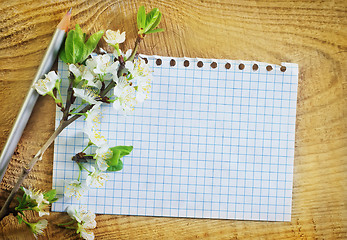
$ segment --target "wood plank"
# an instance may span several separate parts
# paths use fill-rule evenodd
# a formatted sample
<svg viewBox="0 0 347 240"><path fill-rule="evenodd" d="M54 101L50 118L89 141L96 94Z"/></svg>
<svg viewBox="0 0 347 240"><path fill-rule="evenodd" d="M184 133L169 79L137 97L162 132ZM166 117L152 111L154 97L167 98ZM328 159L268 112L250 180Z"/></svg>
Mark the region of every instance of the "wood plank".
<svg viewBox="0 0 347 240"><path fill-rule="evenodd" d="M300 73L298 94L292 222L273 222L170 218L105 215L97 215L98 226L95 232L97 239L290 239L347 239L347 211L346 207L347 163L346 99L347 83L347 1L337 1L290 0L286 1L246 0L217 1L205 0L177 1L149 0L146 4L146 8L159 7L163 14L162 26L167 30L163 33L148 36L140 49L140 53L180 57L196 57L253 60L278 64L282 62L294 62L299 64ZM127 40L123 48L132 48L136 35L136 12L142 1L80 0L75 1L59 0L6 0L0 2L0 97L2 117L0 121L0 147L3 147L18 111L56 25L66 10L73 6L72 26L78 22L85 31L92 33L100 29L120 29L127 32ZM16 180L22 167L46 140L54 128L54 103L47 97L42 97L38 102L1 185L0 200L1 206ZM43 189L50 189L52 182L53 149L51 146L25 182L25 186L32 186ZM0 239L28 239L30 233L23 224L19 225L13 216L8 216L0 224ZM42 239L78 239L72 231L59 228L55 224L68 216L62 213L52 213L47 219L51 222ZM39 219L35 213L28 217L33 221ZM104 43L99 45L109 50Z"/></svg>

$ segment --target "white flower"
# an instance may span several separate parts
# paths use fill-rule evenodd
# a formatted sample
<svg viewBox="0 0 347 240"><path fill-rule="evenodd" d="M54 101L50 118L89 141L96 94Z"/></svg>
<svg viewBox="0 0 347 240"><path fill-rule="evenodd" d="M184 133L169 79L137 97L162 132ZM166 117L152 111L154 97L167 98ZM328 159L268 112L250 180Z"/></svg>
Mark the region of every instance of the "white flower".
<svg viewBox="0 0 347 240"><path fill-rule="evenodd" d="M92 56L92 58L91 59L87 59L86 64L88 68L92 70L94 74L101 76L102 80L108 80L112 78L109 74L112 74L118 71L119 65L118 61L113 63L111 62L111 58L108 54L104 54L102 55Z"/></svg>
<svg viewBox="0 0 347 240"><path fill-rule="evenodd" d="M120 48L119 52L120 51L121 56L123 56L124 60L128 59L131 55L132 53L132 49L128 49L124 54ZM116 55L114 51L114 55L117 56L117 53Z"/></svg>
<svg viewBox="0 0 347 240"><path fill-rule="evenodd" d="M106 144L107 142L107 141L104 136L102 136L100 131L94 127L90 128L87 127L84 131L88 136L90 141L95 145L99 147Z"/></svg>
<svg viewBox="0 0 347 240"><path fill-rule="evenodd" d="M47 74L45 74L45 78L44 79L40 79L35 82L33 86L39 94L45 96L43 95L49 94L53 95L53 92L52 92L56 85L56 84L60 79L60 75L55 73L56 72L52 71Z"/></svg>
<svg viewBox="0 0 347 240"><path fill-rule="evenodd" d="M96 79L92 72L86 67L83 65L79 65L78 67L74 64L70 64L69 66L69 70L73 73L76 79L79 78L82 80L85 80L84 85L92 87L95 87L99 89L101 88L102 84L98 79Z"/></svg>
<svg viewBox="0 0 347 240"><path fill-rule="evenodd" d="M86 114L87 116L85 120L86 121L88 126L96 126L96 124L100 124L101 110L100 105L102 104L99 102L93 106Z"/></svg>
<svg viewBox="0 0 347 240"><path fill-rule="evenodd" d="M86 121L86 125L84 129L84 134L85 132L88 136L90 141L97 146L100 147L106 144L108 142L107 141L103 135L102 137L99 127L101 115L101 112L100 103L94 106L91 110L87 112L87 116L85 120Z"/></svg>
<svg viewBox="0 0 347 240"><path fill-rule="evenodd" d="M95 153L94 159L96 159L96 161L98 168L102 171L106 171L109 166L108 165L106 160L110 159L113 155L113 152L109 149L108 145L105 144L96 150L96 155Z"/></svg>
<svg viewBox="0 0 347 240"><path fill-rule="evenodd" d="M80 236L84 239L89 240L93 240L95 238L94 233L90 231L86 231L84 228L80 228Z"/></svg>
<svg viewBox="0 0 347 240"><path fill-rule="evenodd" d="M100 170L96 169L92 166L91 165L92 171L87 177L86 182L86 183L88 186L95 187L102 187L107 178L107 174L104 173Z"/></svg>
<svg viewBox="0 0 347 240"><path fill-rule="evenodd" d="M147 76L152 75L152 73L149 68L149 64L146 64L145 60L142 59L142 58L138 58L134 60L134 68L132 72L131 72L134 78L138 77L139 76L143 77ZM151 76L150 77L151 79Z"/></svg>
<svg viewBox="0 0 347 240"><path fill-rule="evenodd" d="M69 71L73 73L75 77L76 78L80 77L82 74L80 69L74 64L70 64L69 67Z"/></svg>
<svg viewBox="0 0 347 240"><path fill-rule="evenodd" d="M114 89L114 94L116 97L115 102L114 100L113 107L118 111L123 111L124 114L128 114L132 111L134 110L134 106L137 104L136 97L136 92L135 88L129 85L127 81L124 77L120 77L122 78L119 78L117 84Z"/></svg>
<svg viewBox="0 0 347 240"><path fill-rule="evenodd" d="M67 185L65 187L64 195L68 197L76 196L78 200L82 195L83 195L88 188L85 184L77 180L73 180Z"/></svg>
<svg viewBox="0 0 347 240"><path fill-rule="evenodd" d="M94 239L94 234L90 231L86 231L92 229L96 228L95 214L89 211L87 213L86 211L77 209L75 206L70 206L67 208L67 212L71 218L75 220L78 224L77 223L78 227L76 232L81 234L80 235L81 237L88 240L90 239Z"/></svg>
<svg viewBox="0 0 347 240"><path fill-rule="evenodd" d="M81 223L82 223L84 228L87 229L91 229L95 228L97 224L96 225L95 216L96 218L95 214L89 211L87 212L81 212Z"/></svg>
<svg viewBox="0 0 347 240"><path fill-rule="evenodd" d="M125 65L124 67L131 73L132 70L133 72L134 65L131 61L127 61L126 60ZM115 72L113 75L113 81L117 83L121 81L119 80L125 77L124 76L118 77L118 72ZM117 63L119 64L118 60ZM128 51L127 54L129 51L128 49Z"/></svg>
<svg viewBox="0 0 347 240"><path fill-rule="evenodd" d="M85 211L85 209L80 209L75 206L68 206L67 211L68 215L79 223L85 224L85 227L90 228L94 228L96 227L95 214L89 211Z"/></svg>
<svg viewBox="0 0 347 240"><path fill-rule="evenodd" d="M140 103L149 98L151 86L150 84L151 82L150 78L148 76L146 77L137 77L137 85L136 100Z"/></svg>
<svg viewBox="0 0 347 240"><path fill-rule="evenodd" d="M79 97L83 100L89 103L90 104L96 104L99 102L95 100L97 99L96 98L100 97L90 89L88 88L81 89L77 88L73 88L75 97Z"/></svg>
<svg viewBox="0 0 347 240"><path fill-rule="evenodd" d="M68 214L70 217L78 222L81 222L81 214L79 210L76 206L70 206L72 205L68 206L66 210Z"/></svg>
<svg viewBox="0 0 347 240"><path fill-rule="evenodd" d="M125 40L125 32L120 33L120 30L115 31L109 30L106 31L106 36L104 36L104 39L108 44L113 45L119 44L124 42Z"/></svg>
<svg viewBox="0 0 347 240"><path fill-rule="evenodd" d="M103 146L103 145L107 144L107 141L103 135L101 135L101 133L97 127L98 126L89 126L87 123L87 127L83 130L85 131L83 132L87 134L90 141L95 145L99 147Z"/></svg>
<svg viewBox="0 0 347 240"><path fill-rule="evenodd" d="M125 54L120 50L121 55L126 59L127 59L131 56L132 52L132 49L128 49Z"/></svg>
<svg viewBox="0 0 347 240"><path fill-rule="evenodd" d="M43 193L38 190L36 191L31 190L23 187L23 189L25 193L30 199L35 201L37 204L37 206L33 207L34 210L38 212L39 212L39 216L41 217L45 215L49 215L49 213L50 212L46 211L49 205L49 201L47 201L44 197Z"/></svg>
<svg viewBox="0 0 347 240"><path fill-rule="evenodd" d="M43 230L47 227L48 223L48 221L44 219L39 220L37 223L29 223L29 226L35 237L36 239L37 237L37 235L41 235L43 234Z"/></svg>
<svg viewBox="0 0 347 240"><path fill-rule="evenodd" d="M134 69L134 63L131 61L126 61L125 64L125 68L128 69L129 72L132 73L133 73Z"/></svg>

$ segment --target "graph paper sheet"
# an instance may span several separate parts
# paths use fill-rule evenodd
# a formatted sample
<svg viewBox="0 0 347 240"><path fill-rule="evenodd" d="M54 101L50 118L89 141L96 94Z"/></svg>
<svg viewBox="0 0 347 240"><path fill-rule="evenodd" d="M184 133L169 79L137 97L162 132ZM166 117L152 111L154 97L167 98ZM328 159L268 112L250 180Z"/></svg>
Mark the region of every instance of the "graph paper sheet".
<svg viewBox="0 0 347 240"><path fill-rule="evenodd" d="M151 94L151 98L135 109L133 115L125 116L118 113L109 105L103 106L103 118L101 122L101 133L108 139L110 146L121 145L131 145L135 147L130 155L123 158L124 167L121 172L109 172L109 179L103 187L90 189L87 194L79 200L63 197L53 204L52 211L64 211L68 205L84 205L94 213L178 217L281 221L290 221L291 215L296 106L297 98L298 68L296 64L282 63L286 70L277 65L271 65L272 71L265 69L270 64L255 62L207 59L172 58L146 55L154 75ZM59 193L63 193L65 181L77 179L78 173L78 165L71 161L71 157L86 146L88 139L82 132L84 122L82 117L62 132L55 142L53 186ZM67 67L59 61L59 69L67 83ZM62 113L57 111L56 124L58 124ZM203 63L203 67L198 67L199 60ZM253 70L254 63L258 66L258 70ZM161 65L157 65L157 59L161 59ZM211 67L212 62L216 63L216 68ZM245 68L240 71L240 64Z"/></svg>

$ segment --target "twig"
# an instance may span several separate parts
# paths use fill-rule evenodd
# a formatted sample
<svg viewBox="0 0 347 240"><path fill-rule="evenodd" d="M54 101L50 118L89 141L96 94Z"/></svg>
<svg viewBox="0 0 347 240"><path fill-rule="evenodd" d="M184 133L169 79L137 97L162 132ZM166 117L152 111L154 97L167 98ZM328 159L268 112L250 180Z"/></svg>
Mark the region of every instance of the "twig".
<svg viewBox="0 0 347 240"><path fill-rule="evenodd" d="M63 115L62 121L66 121L68 119L70 107L71 107L73 96L73 79L71 79L69 78L70 83L69 84L68 90L67 91L67 95L66 104Z"/></svg>
<svg viewBox="0 0 347 240"><path fill-rule="evenodd" d="M30 162L26 167L23 167L23 171L20 177L12 190L0 212L0 220L4 218L5 216L9 214L9 212L8 208L16 193L19 189L24 180L32 169L38 160L41 160L43 154L50 145L59 134L65 127L69 125L66 121L62 121L58 127L55 131Z"/></svg>
<svg viewBox="0 0 347 240"><path fill-rule="evenodd" d="M135 45L131 55L127 60L128 61L133 61L133 60L135 56L139 46L144 37L144 35L138 35L136 41L135 40Z"/></svg>
<svg viewBox="0 0 347 240"><path fill-rule="evenodd" d="M9 206L23 182L30 172L38 160L41 160L44 153L47 149L53 142L58 135L68 126L73 122L78 119L81 115L75 115L67 119L70 115L69 112L71 105L73 102L73 79L69 78L70 82L69 87L67 92L67 96L66 105L64 110L63 117L59 125L55 131L34 157L25 168L24 166L22 173L5 202L0 211L0 221L6 216L14 212L9 207ZM139 35L136 40L135 44L134 49L131 55L126 61L133 61L140 43L144 36ZM100 92L100 96L103 97L117 84L112 80L107 87ZM127 72L124 61L122 61L117 73L118 77L122 76L123 74ZM79 113L85 113L95 105L88 105L82 109Z"/></svg>

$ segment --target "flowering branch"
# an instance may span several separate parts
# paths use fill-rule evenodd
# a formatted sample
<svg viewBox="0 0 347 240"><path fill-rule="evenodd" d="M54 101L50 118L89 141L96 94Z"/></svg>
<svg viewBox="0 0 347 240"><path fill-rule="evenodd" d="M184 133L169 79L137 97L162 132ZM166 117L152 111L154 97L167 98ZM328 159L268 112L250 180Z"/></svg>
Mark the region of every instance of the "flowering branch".
<svg viewBox="0 0 347 240"><path fill-rule="evenodd" d="M23 167L23 170L21 175L17 181L15 185L7 199L0 212L0 220L1 220L6 216L9 214L9 206L24 180L30 172L38 160L41 160L43 154L50 145L63 129L68 125L66 121L62 121L55 131L47 141L37 153L35 156L26 167Z"/></svg>
<svg viewBox="0 0 347 240"><path fill-rule="evenodd" d="M42 156L47 149L53 142L58 135L68 126L73 122L78 119L81 115L74 115L69 119L65 120L64 117L55 131L41 148L36 154L34 157L26 167L23 167L22 173L5 202L5 203L1 209L0 214L0 220L1 220L6 216L9 214L9 206L19 189L25 179L35 165L37 161L42 159ZM91 109L94 105L89 105L85 107L78 113L84 113ZM102 96L106 95L108 92L111 88L106 91L105 90L103 94L102 92ZM68 110L68 107L66 107L65 112L67 108Z"/></svg>
<svg viewBox="0 0 347 240"><path fill-rule="evenodd" d="M39 94L51 96L63 112L63 116L58 127L27 165L23 169L20 176L0 211L0 220L11 213L15 215L20 223L24 222L31 230L35 236L42 233L48 222L43 219L36 223L29 223L22 211L29 210L38 211L40 216L50 213L42 210L55 200L55 190L51 190L44 194L39 191L33 191L22 188L24 195L19 201L19 206L15 208L8 208L25 179L38 161L42 159L44 153L62 131L81 116L85 117L85 126L84 133L88 135L89 141L86 147L72 158L79 166L79 175L78 179L65 186L65 196L70 197L74 196L79 198L85 190L91 187L100 187L107 178L106 171L120 171L124 167L121 158L131 153L133 146L120 146L110 147L99 129L101 112L100 105L104 103L113 103L113 107L124 114L131 113L136 105L149 98L150 86L152 76L148 66L142 58L136 58L139 45L146 34L163 31L157 28L161 18L161 14L157 8L146 14L144 7L140 7L137 17L138 25L138 35L133 50L129 50L124 54L119 47L119 44L125 41L125 32L107 30L104 38L107 43L115 49L114 53L117 57L114 60L107 54L88 57L96 47L104 32L100 31L90 36L88 40L84 39L86 35L78 25L68 33L64 46L59 55L60 59L69 65L70 76L65 105L63 105L60 90L61 79L60 75L52 71L45 75L45 79L40 79L33 85ZM68 212L74 221L59 225L71 229L75 229L83 238L93 239L94 235L88 229L96 228L95 215L93 215L70 208ZM85 152L91 144L97 147L95 153L85 153ZM81 105L70 110L77 97L81 99ZM84 183L81 179L83 169L88 172L88 176ZM94 160L94 166L85 165L90 160ZM106 96L113 88L113 96Z"/></svg>

